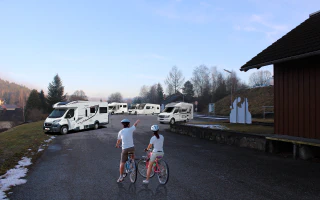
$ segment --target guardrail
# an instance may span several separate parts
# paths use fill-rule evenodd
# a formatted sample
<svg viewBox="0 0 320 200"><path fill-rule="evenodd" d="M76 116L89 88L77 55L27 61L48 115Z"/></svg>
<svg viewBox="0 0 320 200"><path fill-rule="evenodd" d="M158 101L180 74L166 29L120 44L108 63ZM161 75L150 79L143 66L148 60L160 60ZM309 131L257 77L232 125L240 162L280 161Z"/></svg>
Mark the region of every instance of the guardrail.
<svg viewBox="0 0 320 200"><path fill-rule="evenodd" d="M263 110L263 117L265 120L265 114L274 114L274 106L262 106Z"/></svg>

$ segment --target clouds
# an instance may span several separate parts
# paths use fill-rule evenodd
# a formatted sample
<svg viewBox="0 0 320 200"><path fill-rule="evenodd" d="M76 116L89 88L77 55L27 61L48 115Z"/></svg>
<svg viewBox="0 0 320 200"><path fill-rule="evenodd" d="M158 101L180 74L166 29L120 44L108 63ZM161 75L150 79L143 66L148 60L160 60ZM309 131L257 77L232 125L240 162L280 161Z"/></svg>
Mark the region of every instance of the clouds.
<svg viewBox="0 0 320 200"><path fill-rule="evenodd" d="M270 15L262 14L251 14L250 16L245 18L246 19L238 22L239 24L234 26L234 29L238 31L253 32L259 32L264 34L267 39L273 42L291 30L291 26L290 28L289 25L276 22L274 22L273 17L274 19L273 15L269 14Z"/></svg>
<svg viewBox="0 0 320 200"><path fill-rule="evenodd" d="M213 11L222 11L221 7L214 7L212 4L205 1L197 2L198 1L192 2L186 2L179 0L180 1L176 0L174 1L170 1L166 3L159 4L154 8L151 9L154 14L165 18L170 20L174 20L180 22L184 22L198 24L206 24L212 22L215 18L215 12Z"/></svg>

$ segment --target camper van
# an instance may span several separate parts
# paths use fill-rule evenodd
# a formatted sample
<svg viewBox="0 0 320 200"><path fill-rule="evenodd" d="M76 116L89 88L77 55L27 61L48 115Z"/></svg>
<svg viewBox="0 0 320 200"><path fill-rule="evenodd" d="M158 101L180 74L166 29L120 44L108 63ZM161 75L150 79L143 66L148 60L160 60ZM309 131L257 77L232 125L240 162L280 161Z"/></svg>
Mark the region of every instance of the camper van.
<svg viewBox="0 0 320 200"><path fill-rule="evenodd" d="M111 115L116 114L121 114L128 113L128 105L127 103L123 103L111 102L113 103L109 103L109 112Z"/></svg>
<svg viewBox="0 0 320 200"><path fill-rule="evenodd" d="M175 122L182 121L186 122L193 118L193 104L181 102L173 102L175 103L170 103L166 105L164 110L158 115L158 121L161 123L167 123L174 124Z"/></svg>
<svg viewBox="0 0 320 200"><path fill-rule="evenodd" d="M131 104L129 109L128 110L128 114L137 114L137 111L136 111L138 108L140 104Z"/></svg>
<svg viewBox="0 0 320 200"><path fill-rule="evenodd" d="M155 114L159 114L160 112L160 105L158 104L152 104L146 103L142 103L142 105L141 103L135 111L134 114L143 114L145 115L150 114L154 115Z"/></svg>
<svg viewBox="0 0 320 200"><path fill-rule="evenodd" d="M101 126L109 123L108 108L108 102L101 102L79 101L73 101L71 102L59 102L53 105L54 110L51 113L46 119L44 123L43 128L44 132L59 132L62 134L66 134L72 130L80 130L94 128L92 129L97 129Z"/></svg>

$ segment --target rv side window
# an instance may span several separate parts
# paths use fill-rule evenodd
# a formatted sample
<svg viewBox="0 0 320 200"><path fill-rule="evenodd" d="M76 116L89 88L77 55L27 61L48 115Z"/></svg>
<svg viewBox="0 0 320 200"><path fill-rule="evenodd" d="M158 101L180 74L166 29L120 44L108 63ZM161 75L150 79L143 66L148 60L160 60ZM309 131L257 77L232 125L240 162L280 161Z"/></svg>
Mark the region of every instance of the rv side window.
<svg viewBox="0 0 320 200"><path fill-rule="evenodd" d="M187 113L187 108L182 108L181 111L181 113Z"/></svg>
<svg viewBox="0 0 320 200"><path fill-rule="evenodd" d="M150 109L150 106L146 106L146 109Z"/></svg>
<svg viewBox="0 0 320 200"><path fill-rule="evenodd" d="M126 108L127 106L128 105L123 105L123 108Z"/></svg>
<svg viewBox="0 0 320 200"><path fill-rule="evenodd" d="M87 108L85 111L85 116L87 117L88 116L87 112Z"/></svg>
<svg viewBox="0 0 320 200"><path fill-rule="evenodd" d="M119 106L122 107L122 105Z"/></svg>
<svg viewBox="0 0 320 200"><path fill-rule="evenodd" d="M90 107L90 113L95 113L95 109L96 111L95 107Z"/></svg>
<svg viewBox="0 0 320 200"><path fill-rule="evenodd" d="M107 113L107 107L100 107L100 113Z"/></svg>
<svg viewBox="0 0 320 200"><path fill-rule="evenodd" d="M159 107L156 108L159 110Z"/></svg>
<svg viewBox="0 0 320 200"><path fill-rule="evenodd" d="M74 109L70 109L66 115L66 118L70 118L74 117Z"/></svg>

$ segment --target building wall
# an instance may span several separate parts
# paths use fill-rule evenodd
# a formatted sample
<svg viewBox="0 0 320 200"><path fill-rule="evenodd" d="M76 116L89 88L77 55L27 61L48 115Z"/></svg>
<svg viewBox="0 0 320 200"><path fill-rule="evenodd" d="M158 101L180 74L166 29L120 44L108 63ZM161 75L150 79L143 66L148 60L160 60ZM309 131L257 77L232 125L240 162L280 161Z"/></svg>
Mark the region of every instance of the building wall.
<svg viewBox="0 0 320 200"><path fill-rule="evenodd" d="M320 139L320 55L303 59L277 64L274 65L274 82L275 100L274 104L275 112L275 134L287 135L308 138Z"/></svg>

